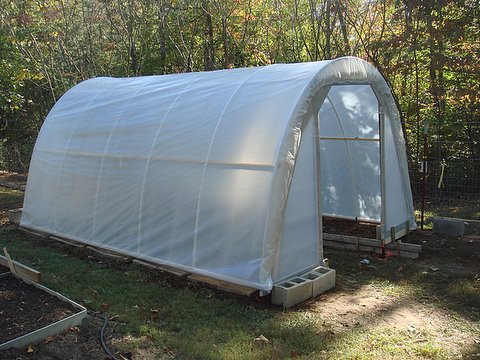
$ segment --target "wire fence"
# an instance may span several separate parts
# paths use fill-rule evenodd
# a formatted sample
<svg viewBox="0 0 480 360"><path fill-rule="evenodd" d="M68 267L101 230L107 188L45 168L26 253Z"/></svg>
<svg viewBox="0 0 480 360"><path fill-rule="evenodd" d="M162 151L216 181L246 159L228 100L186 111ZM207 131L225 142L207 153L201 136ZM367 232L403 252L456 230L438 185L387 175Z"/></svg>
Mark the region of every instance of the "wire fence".
<svg viewBox="0 0 480 360"><path fill-rule="evenodd" d="M468 219L480 220L480 122L475 122L458 120L454 122L436 122L430 127L427 139L428 153L426 159L426 180L424 189L422 182L422 161L416 160L410 162L410 175L412 188L416 209L420 209L422 194L425 195L426 203L425 210L427 214L432 213L444 216L458 217Z"/></svg>
<svg viewBox="0 0 480 360"><path fill-rule="evenodd" d="M476 198L480 199L480 159L453 159L447 160L434 157L429 157L427 161L427 167L426 196L433 199L451 198L453 200L457 198ZM410 172L412 188L416 197L420 197L422 190L422 174L420 169L415 171L413 168Z"/></svg>

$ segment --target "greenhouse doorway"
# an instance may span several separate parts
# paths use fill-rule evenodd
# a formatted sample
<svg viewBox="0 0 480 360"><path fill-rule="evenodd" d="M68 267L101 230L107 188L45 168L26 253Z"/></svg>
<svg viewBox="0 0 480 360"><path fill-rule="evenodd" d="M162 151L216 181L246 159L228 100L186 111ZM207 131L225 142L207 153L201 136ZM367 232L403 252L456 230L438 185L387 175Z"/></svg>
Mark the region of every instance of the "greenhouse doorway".
<svg viewBox="0 0 480 360"><path fill-rule="evenodd" d="M336 85L331 87L318 113L322 199L323 231L327 233L332 233L369 238L380 238L380 227L384 213L382 201L384 193L382 183L381 128L379 102L370 85Z"/></svg>

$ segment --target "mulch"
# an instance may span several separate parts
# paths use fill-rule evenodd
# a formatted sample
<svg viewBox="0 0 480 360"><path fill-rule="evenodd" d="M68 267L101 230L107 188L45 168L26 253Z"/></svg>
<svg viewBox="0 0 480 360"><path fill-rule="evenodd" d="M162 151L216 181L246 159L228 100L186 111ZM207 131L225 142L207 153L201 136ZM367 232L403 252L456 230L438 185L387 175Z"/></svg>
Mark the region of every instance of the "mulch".
<svg viewBox="0 0 480 360"><path fill-rule="evenodd" d="M10 272L10 269L8 267L1 265L0 266L0 274L2 274Z"/></svg>
<svg viewBox="0 0 480 360"><path fill-rule="evenodd" d="M65 318L78 312L78 309L50 294L31 285L26 283L19 279L11 276L0 277L0 344L21 336Z"/></svg>
<svg viewBox="0 0 480 360"><path fill-rule="evenodd" d="M32 344L28 348L20 349L13 348L0 351L0 359L31 360L61 360L65 359L74 360L106 360L110 359L105 353L101 347L99 339L99 334L103 324L103 320L95 316L87 316L81 327L72 327L55 336L49 337L37 344ZM119 325L114 321L110 321L105 332L105 340L109 349L115 354L120 354L119 359L133 359L129 354L121 351L115 344L121 343L120 336L115 332L115 328ZM135 359L141 359L141 357L135 357Z"/></svg>

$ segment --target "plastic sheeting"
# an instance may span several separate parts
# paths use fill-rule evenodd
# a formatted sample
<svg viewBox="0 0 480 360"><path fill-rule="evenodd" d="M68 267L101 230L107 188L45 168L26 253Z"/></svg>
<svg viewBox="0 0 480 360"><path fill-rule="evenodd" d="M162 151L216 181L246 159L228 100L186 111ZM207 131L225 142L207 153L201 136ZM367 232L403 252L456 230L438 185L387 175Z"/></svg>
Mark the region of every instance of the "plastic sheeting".
<svg viewBox="0 0 480 360"><path fill-rule="evenodd" d="M371 86L386 113L389 147L387 166L396 166L391 175L403 191L391 197L405 205L385 211L393 222L410 220L413 228L413 210L407 172L404 143L397 111L390 92L381 75L369 64L357 58L342 58L337 60L299 64L279 64L264 67L121 79L97 78L80 83L65 94L47 116L36 143L31 162L21 226L46 232L192 272L269 291L274 282L318 265L322 257L321 234L318 215L321 211L318 173L328 171L328 167L321 168L315 140L319 124L318 112L331 85L366 84ZM341 120L346 125L357 120L356 116ZM367 186L363 194L377 194ZM356 161L352 161L345 166L356 166ZM361 189L363 185L358 183L355 189Z"/></svg>
<svg viewBox="0 0 480 360"><path fill-rule="evenodd" d="M380 136L378 101L370 85L344 85L340 86L332 86L319 112L321 157L321 178L323 202L323 213L331 216L340 215L346 217L376 221L381 222L381 207L380 148L379 144ZM394 147L395 143L391 141L386 145Z"/></svg>

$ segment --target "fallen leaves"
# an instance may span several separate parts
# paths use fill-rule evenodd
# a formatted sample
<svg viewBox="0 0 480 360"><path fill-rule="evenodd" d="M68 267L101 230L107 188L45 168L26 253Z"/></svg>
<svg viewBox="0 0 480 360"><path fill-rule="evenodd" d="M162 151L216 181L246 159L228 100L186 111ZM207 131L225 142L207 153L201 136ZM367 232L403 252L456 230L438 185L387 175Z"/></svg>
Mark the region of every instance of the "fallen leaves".
<svg viewBox="0 0 480 360"><path fill-rule="evenodd" d="M150 314L150 320L153 321L157 318L159 311L158 309L151 309Z"/></svg>
<svg viewBox="0 0 480 360"><path fill-rule="evenodd" d="M270 343L270 342L264 335L260 335L260 336L254 339L255 342L262 343L267 344L265 343Z"/></svg>

